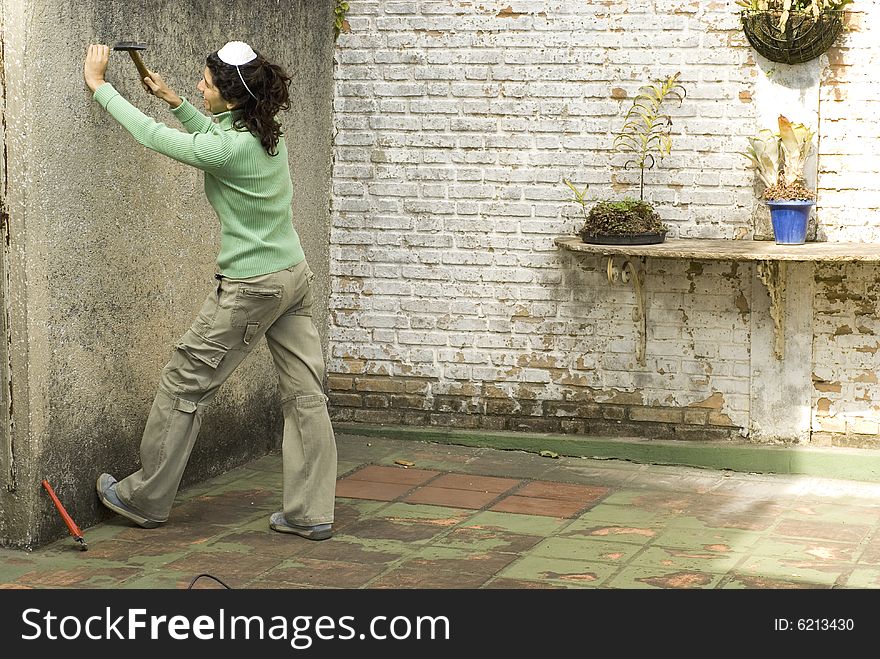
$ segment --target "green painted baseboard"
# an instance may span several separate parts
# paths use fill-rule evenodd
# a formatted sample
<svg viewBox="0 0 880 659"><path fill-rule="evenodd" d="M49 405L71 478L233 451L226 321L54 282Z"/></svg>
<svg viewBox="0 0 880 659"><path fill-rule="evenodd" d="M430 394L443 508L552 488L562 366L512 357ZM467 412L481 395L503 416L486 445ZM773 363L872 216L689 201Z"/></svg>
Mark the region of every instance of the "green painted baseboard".
<svg viewBox="0 0 880 659"><path fill-rule="evenodd" d="M633 438L619 438L573 435L486 431L471 431L432 427L410 427L349 423L333 423L338 433L414 440L507 450L519 450L538 453L547 449L563 456L603 459L619 459L642 463L686 466L756 473L792 474L880 483L880 450L833 447L785 446L754 444L750 443L670 441Z"/></svg>

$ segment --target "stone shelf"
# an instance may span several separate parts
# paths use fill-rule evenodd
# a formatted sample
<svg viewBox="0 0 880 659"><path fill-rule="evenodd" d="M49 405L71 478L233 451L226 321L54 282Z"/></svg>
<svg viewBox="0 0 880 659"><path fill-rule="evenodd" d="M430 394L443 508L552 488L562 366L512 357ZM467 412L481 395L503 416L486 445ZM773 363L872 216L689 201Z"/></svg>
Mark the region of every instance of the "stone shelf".
<svg viewBox="0 0 880 659"><path fill-rule="evenodd" d="M880 244L870 243L846 243L810 242L800 245L777 245L773 241L686 239L668 239L662 243L651 245L601 245L584 243L578 236L559 236L553 240L557 246L565 250L608 256L636 256L660 258L748 261L771 261L880 262Z"/></svg>
<svg viewBox="0 0 880 659"><path fill-rule="evenodd" d="M646 258L740 261L755 261L757 275L768 291L770 302L770 312L774 325L774 356L780 360L784 357L785 296L786 262L880 262L880 244L869 243L811 242L799 245L777 245L774 241L687 239L667 239L663 243L648 245L604 245L584 243L579 236L557 236L553 241L559 248L577 253L607 257L607 276L610 284L631 284L636 298L637 307L634 315L639 337L636 353L638 363L645 365L647 324L645 292L644 288L645 272L644 262ZM619 264L615 262L616 257L621 259Z"/></svg>

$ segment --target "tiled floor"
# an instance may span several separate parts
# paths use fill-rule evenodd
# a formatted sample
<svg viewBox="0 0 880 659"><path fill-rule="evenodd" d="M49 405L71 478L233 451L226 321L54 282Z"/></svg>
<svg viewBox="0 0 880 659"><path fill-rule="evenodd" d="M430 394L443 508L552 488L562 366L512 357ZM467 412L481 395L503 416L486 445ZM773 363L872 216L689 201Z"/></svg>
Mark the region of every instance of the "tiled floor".
<svg viewBox="0 0 880 659"><path fill-rule="evenodd" d="M209 573L234 588L496 588L746 589L821 588L880 589L880 485L806 477L748 474L575 458L549 459L530 453L340 435L335 536L326 542L313 542L268 530L267 517L278 508L280 497L280 457L273 454L180 493L168 524L154 530L139 529L117 516L84 531L89 550L83 553L69 536L34 552L0 550L0 588L186 588L197 574ZM221 587L209 579L198 579L194 588Z"/></svg>

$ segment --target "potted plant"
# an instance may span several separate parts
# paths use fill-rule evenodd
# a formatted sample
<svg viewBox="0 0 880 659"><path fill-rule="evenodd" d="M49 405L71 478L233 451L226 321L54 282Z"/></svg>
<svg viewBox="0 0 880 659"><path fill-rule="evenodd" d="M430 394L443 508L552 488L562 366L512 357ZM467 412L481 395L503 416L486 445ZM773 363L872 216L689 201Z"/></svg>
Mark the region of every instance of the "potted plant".
<svg viewBox="0 0 880 659"><path fill-rule="evenodd" d="M569 179L562 179L575 195L571 201L580 204L584 222L578 232L583 242L603 244L650 244L664 242L668 228L650 203L644 200L644 181L645 171L654 167L656 163L655 153L661 161L671 150L671 117L661 113L662 104L669 99L677 100L680 104L687 92L679 82L680 73L678 72L651 84L643 86L626 115L622 130L614 137L613 148L634 155L625 163L624 168L634 165L639 168L639 200L627 198L621 201L599 200L588 212L587 187L580 191Z"/></svg>
<svg viewBox="0 0 880 659"><path fill-rule="evenodd" d="M749 146L744 154L756 168L759 178L765 186L761 196L769 207L776 244L803 244L806 240L809 216L816 199L816 192L806 186L804 175L805 164L812 151L814 132L802 123L793 124L783 115L778 116L779 133L775 133L768 129L763 129L755 136L748 138Z"/></svg>
<svg viewBox="0 0 880 659"><path fill-rule="evenodd" d="M737 0L736 4L743 8L740 16L746 38L754 49L769 60L789 64L798 64L814 59L827 51L842 31L844 23L843 8L854 0Z"/></svg>

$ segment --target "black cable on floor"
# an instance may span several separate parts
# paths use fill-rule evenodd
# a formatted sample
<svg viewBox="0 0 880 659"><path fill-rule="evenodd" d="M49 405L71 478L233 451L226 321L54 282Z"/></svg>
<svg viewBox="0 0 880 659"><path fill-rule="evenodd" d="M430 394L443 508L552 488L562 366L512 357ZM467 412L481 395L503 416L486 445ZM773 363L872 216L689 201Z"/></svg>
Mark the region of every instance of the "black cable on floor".
<svg viewBox="0 0 880 659"><path fill-rule="evenodd" d="M194 585L198 579L204 577L212 579L220 584L227 589L232 589L220 579L214 576L207 573L203 573L195 576L188 585L187 589L192 589Z"/></svg>

